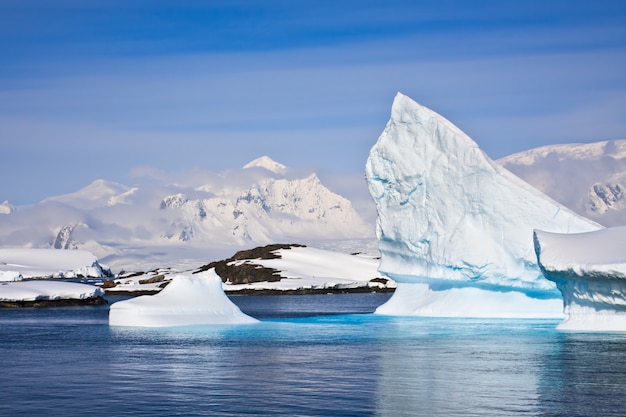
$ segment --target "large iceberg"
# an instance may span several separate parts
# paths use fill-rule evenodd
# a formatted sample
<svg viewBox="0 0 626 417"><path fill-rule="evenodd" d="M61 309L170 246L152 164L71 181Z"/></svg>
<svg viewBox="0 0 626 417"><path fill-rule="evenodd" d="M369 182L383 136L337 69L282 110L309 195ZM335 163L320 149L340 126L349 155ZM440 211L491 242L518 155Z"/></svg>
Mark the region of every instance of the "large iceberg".
<svg viewBox="0 0 626 417"><path fill-rule="evenodd" d="M481 317L562 317L562 300L555 284L542 276L534 251L533 228L562 233L584 232L600 229L599 225L574 213L543 194L491 160L468 136L446 119L399 93L393 103L391 117L377 142L371 150L366 166L366 175L370 192L378 207L377 233L381 255L380 271L399 283L396 294L376 311L380 314Z"/></svg>
<svg viewBox="0 0 626 417"><path fill-rule="evenodd" d="M159 293L151 296L142 296L112 304L109 313L109 322L110 326L164 327L211 324L232 324L253 323L258 321L243 313L223 292L221 278L211 269L195 275L179 275L173 278L170 284Z"/></svg>
<svg viewBox="0 0 626 417"><path fill-rule="evenodd" d="M626 246L626 227L615 227L592 232L572 234L560 234L536 231L534 235L535 248L539 264L545 277L554 282L563 295L565 320L558 325L557 329L583 331L626 331L626 254L624 250Z"/></svg>

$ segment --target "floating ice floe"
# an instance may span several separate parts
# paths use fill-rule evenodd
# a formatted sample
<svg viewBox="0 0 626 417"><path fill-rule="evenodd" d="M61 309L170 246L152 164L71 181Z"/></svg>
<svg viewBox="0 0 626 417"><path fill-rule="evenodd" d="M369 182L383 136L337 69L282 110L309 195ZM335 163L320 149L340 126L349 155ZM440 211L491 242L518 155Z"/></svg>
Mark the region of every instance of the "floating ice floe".
<svg viewBox="0 0 626 417"><path fill-rule="evenodd" d="M585 232L599 229L601 226L568 210L494 162L463 132L443 117L399 93L393 102L391 119L371 151L365 168L370 193L378 206L377 233L381 255L380 271L399 283L393 298L376 311L381 314L402 315L484 317L562 317L562 299L554 283L544 278L538 266L533 244L533 228L563 233Z"/></svg>
<svg viewBox="0 0 626 417"><path fill-rule="evenodd" d="M257 320L245 314L227 297L222 289L222 282L219 276L212 269L195 275L179 275L173 278L170 284L159 293L151 296L142 296L112 304L109 313L109 324L113 326L164 327L209 324L234 324L253 323Z"/></svg>
<svg viewBox="0 0 626 417"><path fill-rule="evenodd" d="M615 227L592 232L573 234L558 234L539 231L535 231L534 237L536 254L542 271L546 278L556 283L563 296L565 320L558 325L557 329L580 331L626 331L626 227Z"/></svg>

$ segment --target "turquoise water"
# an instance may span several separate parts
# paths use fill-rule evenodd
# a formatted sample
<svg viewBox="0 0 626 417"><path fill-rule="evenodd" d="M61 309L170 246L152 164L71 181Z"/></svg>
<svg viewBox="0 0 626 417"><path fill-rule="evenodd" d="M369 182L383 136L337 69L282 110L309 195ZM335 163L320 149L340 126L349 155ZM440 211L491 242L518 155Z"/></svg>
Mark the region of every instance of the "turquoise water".
<svg viewBox="0 0 626 417"><path fill-rule="evenodd" d="M530 416L626 416L626 334L578 334L557 332L555 320L473 320L382 317L369 313L386 298L386 294L349 294L339 295L232 297L243 310L262 320L259 324L232 326L200 326L170 329L110 328L107 323L108 307L0 310L0 415L15 416L173 416Z"/></svg>

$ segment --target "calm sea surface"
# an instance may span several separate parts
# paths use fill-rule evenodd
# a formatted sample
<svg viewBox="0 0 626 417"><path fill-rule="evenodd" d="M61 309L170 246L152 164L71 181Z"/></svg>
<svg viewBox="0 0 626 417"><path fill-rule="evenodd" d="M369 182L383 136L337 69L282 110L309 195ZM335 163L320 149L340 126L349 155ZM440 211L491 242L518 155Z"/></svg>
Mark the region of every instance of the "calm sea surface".
<svg viewBox="0 0 626 417"><path fill-rule="evenodd" d="M388 298L387 294L334 295L232 297L242 310L262 320L260 324L166 329L110 328L107 323L108 307L24 309L0 309L0 416L431 416L626 416L626 334L580 334L556 332L554 320L471 320L380 317L369 313Z"/></svg>

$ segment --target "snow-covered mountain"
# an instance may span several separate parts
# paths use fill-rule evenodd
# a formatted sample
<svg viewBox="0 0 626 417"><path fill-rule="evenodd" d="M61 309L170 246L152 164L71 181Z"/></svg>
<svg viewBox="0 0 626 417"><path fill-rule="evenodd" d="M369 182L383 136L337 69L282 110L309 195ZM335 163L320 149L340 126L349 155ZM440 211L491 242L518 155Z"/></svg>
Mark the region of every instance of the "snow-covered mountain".
<svg viewBox="0 0 626 417"><path fill-rule="evenodd" d="M43 200L42 203L51 202L56 202L66 204L79 209L91 209L99 207L115 205L123 202L126 197L133 194L137 189L136 187L132 188L124 185L101 179L97 179L87 186L73 193L57 196L50 197Z"/></svg>
<svg viewBox="0 0 626 417"><path fill-rule="evenodd" d="M4 201L1 205L0 203L0 214L9 214L14 211L15 211L15 209L8 201Z"/></svg>
<svg viewBox="0 0 626 417"><path fill-rule="evenodd" d="M285 165L279 163L273 160L267 156L262 156L252 161L245 165L244 165L243 169L262 168L277 174L282 174L286 173L288 169Z"/></svg>
<svg viewBox="0 0 626 417"><path fill-rule="evenodd" d="M544 146L508 156L497 161L501 165L557 201L581 215L594 220L605 226L617 226L626 225L626 139L585 144L568 144Z"/></svg>
<svg viewBox="0 0 626 417"><path fill-rule="evenodd" d="M23 207L0 217L0 245L7 247L26 247L88 250L111 266L131 267L138 262L145 262L146 266L169 266L166 259L185 259L202 257L201 262L211 261L209 249L221 249L220 256L233 252L237 248L284 241L309 242L315 239L348 239L373 237L373 230L364 222L348 200L325 187L314 173L302 176L293 173L286 167L265 156L248 164L242 169L216 173L200 185L152 184L131 187L99 179L74 193L47 198L34 206Z"/></svg>

